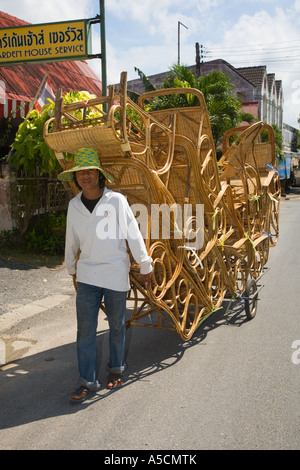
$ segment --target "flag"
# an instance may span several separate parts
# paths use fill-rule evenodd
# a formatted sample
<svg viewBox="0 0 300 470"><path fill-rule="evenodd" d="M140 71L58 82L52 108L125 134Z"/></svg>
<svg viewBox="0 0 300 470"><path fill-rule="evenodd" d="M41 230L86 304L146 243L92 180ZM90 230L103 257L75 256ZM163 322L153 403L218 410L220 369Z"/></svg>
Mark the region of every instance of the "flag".
<svg viewBox="0 0 300 470"><path fill-rule="evenodd" d="M35 104L35 107L40 113L42 108L45 104L49 104L49 101L46 99L49 98L53 100L55 99L55 95L50 84L49 80L46 80L46 82L43 90L38 100Z"/></svg>

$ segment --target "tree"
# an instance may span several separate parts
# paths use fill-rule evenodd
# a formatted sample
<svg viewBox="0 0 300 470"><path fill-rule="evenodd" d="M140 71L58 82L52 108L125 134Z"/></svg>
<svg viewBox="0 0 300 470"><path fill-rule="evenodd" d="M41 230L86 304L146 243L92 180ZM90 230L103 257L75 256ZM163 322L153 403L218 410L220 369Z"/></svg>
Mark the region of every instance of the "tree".
<svg viewBox="0 0 300 470"><path fill-rule="evenodd" d="M54 151L48 147L43 138L43 128L46 121L54 116L54 102L50 99L49 103L42 107L41 115L36 109L31 110L27 115L19 127L14 141L11 146L13 150L9 163L16 169L21 169L25 170L27 176L38 176L46 175L52 177L56 177L61 168L59 163L56 158ZM93 97L87 92L72 91L66 94L63 98L65 103L85 101ZM87 117L96 117L96 111L88 109L87 113ZM75 115L78 119L82 119L81 115L82 111L77 111ZM66 154L66 161L72 157Z"/></svg>
<svg viewBox="0 0 300 470"><path fill-rule="evenodd" d="M145 91L154 91L155 89L155 87L144 73L139 69L135 67L135 71L137 72L139 76L142 80L145 88Z"/></svg>
<svg viewBox="0 0 300 470"><path fill-rule="evenodd" d="M51 178L55 178L62 169L53 150L48 147L43 138L43 130L45 122L54 116L54 102L48 99L49 103L42 107L41 114L35 108L29 112L18 128L15 138L11 146L13 151L9 159L9 164L16 170L23 170L26 176L21 180L11 178L10 184L11 204L11 210L13 218L19 230L21 237L27 232L29 221L36 212L39 202L39 194L41 186L37 179L30 177L44 176ZM53 232L54 228L55 214L45 216L45 224L51 223L51 230L49 224L47 230L50 238L46 240L45 234L38 233L38 229L34 228L29 240L31 244L28 248L36 247L39 241L44 244L40 251L50 250L58 248L56 240L60 243L59 238L56 233ZM89 93L75 91L67 94L63 98L65 103L80 101L86 101L92 97ZM93 110L86 113L88 117L95 117L97 111ZM75 111L74 114L78 119L82 119L82 111ZM66 160L71 160L72 156L68 154L64 154Z"/></svg>
<svg viewBox="0 0 300 470"><path fill-rule="evenodd" d="M293 145L296 152L300 151L300 130L297 129L295 132L294 140ZM300 126L300 114L298 117L298 122Z"/></svg>
<svg viewBox="0 0 300 470"><path fill-rule="evenodd" d="M43 107L41 114L35 109L31 110L20 125L16 134L15 139L11 146L13 151L8 163L16 169L22 169L26 171L27 176L37 176L37 172L40 176L45 173L52 175L59 166L54 153L46 144L43 138L43 129L45 122L53 116L53 110L54 104L53 102Z"/></svg>
<svg viewBox="0 0 300 470"><path fill-rule="evenodd" d="M297 152L300 151L300 131L297 129L296 129L294 134L292 144L291 149L293 152ZM299 116L298 122L300 123L300 118Z"/></svg>
<svg viewBox="0 0 300 470"><path fill-rule="evenodd" d="M276 124L272 125L274 131L275 137L275 152L277 157L281 159L284 159L283 144L283 137L282 133L280 129Z"/></svg>

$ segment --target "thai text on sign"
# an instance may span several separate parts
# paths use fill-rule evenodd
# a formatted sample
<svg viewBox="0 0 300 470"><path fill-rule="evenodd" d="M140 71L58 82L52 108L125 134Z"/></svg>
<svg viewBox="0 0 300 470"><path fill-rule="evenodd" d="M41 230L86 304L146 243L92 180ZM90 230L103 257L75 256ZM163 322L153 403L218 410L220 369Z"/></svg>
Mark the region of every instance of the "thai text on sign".
<svg viewBox="0 0 300 470"><path fill-rule="evenodd" d="M91 47L91 34L89 20L78 20L70 22L51 23L36 25L30 25L7 28L0 29L0 65L10 65L33 61L46 62L65 60L86 59L90 53Z"/></svg>

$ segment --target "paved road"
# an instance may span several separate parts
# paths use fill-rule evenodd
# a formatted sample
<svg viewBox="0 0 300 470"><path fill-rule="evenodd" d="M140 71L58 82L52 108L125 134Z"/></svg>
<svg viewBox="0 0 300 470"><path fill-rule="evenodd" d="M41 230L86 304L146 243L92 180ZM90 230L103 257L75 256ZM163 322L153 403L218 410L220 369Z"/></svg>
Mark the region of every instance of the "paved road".
<svg viewBox="0 0 300 470"><path fill-rule="evenodd" d="M300 340L299 317L300 293L300 199L286 198L281 205L280 240L276 248L272 249L268 265L270 269L263 279L265 287L261 290L258 312L254 320L247 322L240 303L234 304L228 314L223 316L227 305L208 319L189 342L182 342L175 333L135 327L128 330L126 383L121 390L109 392L103 387L94 400L81 405L68 403L68 395L76 382L74 292L71 280L64 269L27 269L21 266L0 266L1 292L0 328L2 340L0 344L0 362L9 361L0 372L0 449L104 449L108 456L115 450L145 450L258 449L299 449L299 406ZM106 319L101 314L99 325L99 350L101 357L100 380L105 383L106 373L108 329Z"/></svg>

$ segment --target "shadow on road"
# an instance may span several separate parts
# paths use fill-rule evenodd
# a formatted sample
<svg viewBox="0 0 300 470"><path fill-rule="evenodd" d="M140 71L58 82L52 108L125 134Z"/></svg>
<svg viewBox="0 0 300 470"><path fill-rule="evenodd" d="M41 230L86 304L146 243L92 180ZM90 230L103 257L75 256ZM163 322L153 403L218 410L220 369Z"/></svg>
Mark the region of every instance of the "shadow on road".
<svg viewBox="0 0 300 470"><path fill-rule="evenodd" d="M69 402L68 395L73 390L77 372L76 355L76 343L71 343L30 356L25 357L7 365L0 369L0 398L1 402L0 429L10 428L45 419L63 415L73 414L86 407L92 406L96 402L104 399L112 393L121 393L121 391L109 391L103 387L92 400L87 401L82 404L73 404ZM223 308L212 314L198 329L190 341L184 342L177 333L164 330L155 330L151 328L131 327L127 331L126 361L128 365L125 375L125 382L123 388L129 387L138 381L149 381L152 375L162 372L180 361L187 350L201 345L205 347L205 339L211 330L223 325L242 326L247 318L242 314L243 306L239 302L232 303L231 308L227 311L228 302L224 302ZM99 355L101 362L99 373L99 379L105 386L107 373L106 369L108 345L108 330L100 332L98 336Z"/></svg>
<svg viewBox="0 0 300 470"><path fill-rule="evenodd" d="M26 270L24 271L35 269L39 269L39 267L26 264L22 262L15 261L11 261L0 257L0 268L6 268L14 270Z"/></svg>

